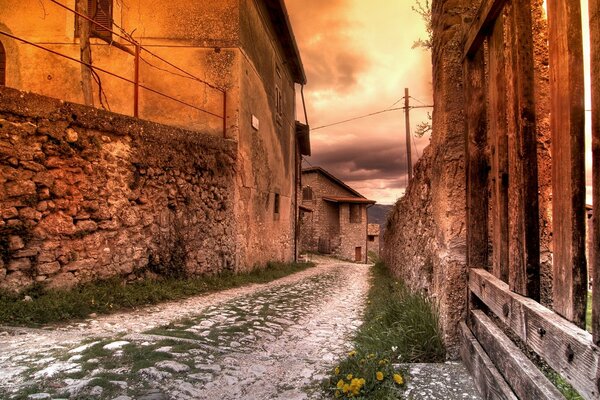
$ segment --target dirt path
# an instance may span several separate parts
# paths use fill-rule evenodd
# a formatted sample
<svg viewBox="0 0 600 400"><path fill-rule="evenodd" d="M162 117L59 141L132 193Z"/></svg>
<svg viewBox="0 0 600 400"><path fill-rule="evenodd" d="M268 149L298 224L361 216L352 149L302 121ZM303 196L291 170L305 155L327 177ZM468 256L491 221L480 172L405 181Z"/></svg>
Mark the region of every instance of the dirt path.
<svg viewBox="0 0 600 400"><path fill-rule="evenodd" d="M128 313L105 316L75 324L47 329L0 329L0 398L43 398L154 399L290 399L323 398L318 389L319 383L340 355L349 349L351 334L358 327L368 287L368 266L321 260L317 267L267 284L248 286Z"/></svg>

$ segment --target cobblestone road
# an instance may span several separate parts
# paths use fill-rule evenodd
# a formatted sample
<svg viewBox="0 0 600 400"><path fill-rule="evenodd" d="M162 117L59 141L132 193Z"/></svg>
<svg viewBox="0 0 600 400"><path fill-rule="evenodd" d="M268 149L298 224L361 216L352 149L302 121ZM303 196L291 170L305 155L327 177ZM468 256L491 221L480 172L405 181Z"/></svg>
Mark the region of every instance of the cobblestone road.
<svg viewBox="0 0 600 400"><path fill-rule="evenodd" d="M329 260L316 267L271 283L240 288L147 309L133 313L108 316L49 330L17 329L0 329L0 398L49 399L62 398L140 400L176 399L320 399L319 384L336 360L351 347L352 334L359 324L368 288L368 266L348 264Z"/></svg>

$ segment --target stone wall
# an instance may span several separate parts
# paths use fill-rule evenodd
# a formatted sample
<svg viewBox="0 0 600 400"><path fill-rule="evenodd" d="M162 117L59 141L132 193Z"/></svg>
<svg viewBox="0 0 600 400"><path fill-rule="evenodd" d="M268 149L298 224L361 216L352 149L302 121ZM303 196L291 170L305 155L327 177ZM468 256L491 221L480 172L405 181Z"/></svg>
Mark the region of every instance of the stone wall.
<svg viewBox="0 0 600 400"><path fill-rule="evenodd" d="M395 275L404 279L409 286L416 290L426 290L439 306L441 327L450 358L458 357L458 341L457 332L458 322L463 318L466 307L466 289L467 277L465 253L466 249L465 208L466 203L464 153L464 98L462 90L462 40L474 9L468 0L434 0L432 4L434 33L432 53L434 92L433 132L430 145L415 168L415 177L411 180L406 197L398 202L390 216L384 236L383 259Z"/></svg>
<svg viewBox="0 0 600 400"><path fill-rule="evenodd" d="M366 262L367 258L366 246L367 236L367 219L366 206L361 204L355 206L359 207L360 218L360 222L350 222L350 207L355 205L345 204L340 204L340 210L339 214L340 224L340 246L335 249L334 254L339 257L346 260L360 262ZM360 259L357 259L356 248L360 248Z"/></svg>
<svg viewBox="0 0 600 400"><path fill-rule="evenodd" d="M68 287L81 282L118 276L134 279L145 274L212 273L235 267L236 248L233 209L236 146L234 142L208 135L160 125L7 88L0 88L0 249L0 288L16 290L38 282L49 288Z"/></svg>

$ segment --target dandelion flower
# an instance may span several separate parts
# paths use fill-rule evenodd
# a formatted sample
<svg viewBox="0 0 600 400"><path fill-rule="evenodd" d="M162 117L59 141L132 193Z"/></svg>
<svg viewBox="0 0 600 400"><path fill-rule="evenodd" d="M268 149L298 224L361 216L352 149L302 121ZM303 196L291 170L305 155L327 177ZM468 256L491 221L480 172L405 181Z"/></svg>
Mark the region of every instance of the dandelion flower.
<svg viewBox="0 0 600 400"><path fill-rule="evenodd" d="M353 379L353 375L352 374L348 374L346 377L347 380L351 381Z"/></svg>
<svg viewBox="0 0 600 400"><path fill-rule="evenodd" d="M376 374L376 378L378 381L382 381L384 379L384 375L381 371L377 371Z"/></svg>
<svg viewBox="0 0 600 400"><path fill-rule="evenodd" d="M338 398L342 395L341 394L339 390L336 390L335 393L335 397Z"/></svg>
<svg viewBox="0 0 600 400"><path fill-rule="evenodd" d="M339 366L336 366L335 369L335 375L339 375L340 371L340 370Z"/></svg>
<svg viewBox="0 0 600 400"><path fill-rule="evenodd" d="M397 373L393 375L393 379L395 383L399 385L403 385L404 383L403 377L399 374L398 375Z"/></svg>
<svg viewBox="0 0 600 400"><path fill-rule="evenodd" d="M350 357L354 357L356 354L356 352L357 351L353 350L349 352L348 355Z"/></svg>
<svg viewBox="0 0 600 400"><path fill-rule="evenodd" d="M336 384L337 389L342 389L345 383L343 379L340 379L337 384L337 386Z"/></svg>

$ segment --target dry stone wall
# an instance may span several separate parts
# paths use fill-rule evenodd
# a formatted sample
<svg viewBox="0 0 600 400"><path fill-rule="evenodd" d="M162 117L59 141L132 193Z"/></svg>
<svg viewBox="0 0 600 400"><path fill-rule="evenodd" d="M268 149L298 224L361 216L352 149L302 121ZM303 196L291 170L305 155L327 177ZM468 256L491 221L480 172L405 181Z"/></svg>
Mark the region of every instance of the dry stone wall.
<svg viewBox="0 0 600 400"><path fill-rule="evenodd" d="M383 259L395 275L402 278L413 289L426 291L439 307L440 323L449 358L458 357L458 322L464 317L467 297L466 293L467 275L465 254L466 250L466 234L465 229L466 203L464 152L464 133L465 121L462 82L462 43L465 32L478 5L468 0L433 0L432 5L432 24L434 29L432 52L434 92L433 132L430 146L415 169L416 176L411 181L405 198L398 202L393 210L384 235Z"/></svg>
<svg viewBox="0 0 600 400"><path fill-rule="evenodd" d="M144 275L205 274L234 268L235 252L233 210L236 146L234 142L211 136L152 123L7 88L0 89L0 289L19 290L37 282L49 288L66 288L81 282L118 276L135 279Z"/></svg>

